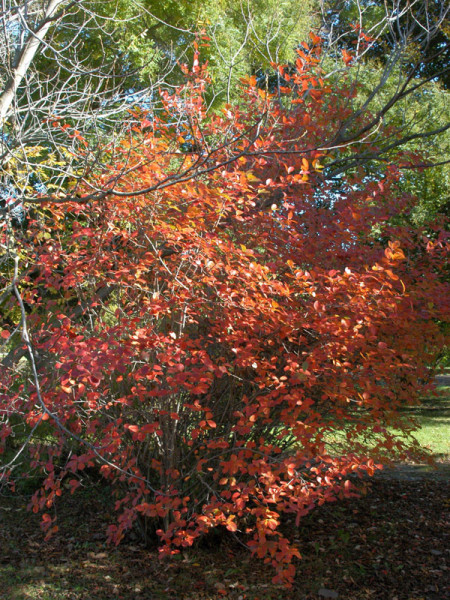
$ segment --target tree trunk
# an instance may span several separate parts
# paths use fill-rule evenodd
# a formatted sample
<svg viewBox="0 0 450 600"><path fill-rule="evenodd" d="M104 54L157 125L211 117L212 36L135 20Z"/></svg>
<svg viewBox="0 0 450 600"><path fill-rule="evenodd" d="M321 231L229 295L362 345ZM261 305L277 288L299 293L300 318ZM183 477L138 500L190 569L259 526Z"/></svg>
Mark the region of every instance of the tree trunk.
<svg viewBox="0 0 450 600"><path fill-rule="evenodd" d="M41 23L26 41L20 53L19 59L16 66L12 70L10 77L3 91L0 96L0 125L11 113L11 107L18 88L28 70L52 23L52 19L58 7L63 4L66 0L50 0Z"/></svg>

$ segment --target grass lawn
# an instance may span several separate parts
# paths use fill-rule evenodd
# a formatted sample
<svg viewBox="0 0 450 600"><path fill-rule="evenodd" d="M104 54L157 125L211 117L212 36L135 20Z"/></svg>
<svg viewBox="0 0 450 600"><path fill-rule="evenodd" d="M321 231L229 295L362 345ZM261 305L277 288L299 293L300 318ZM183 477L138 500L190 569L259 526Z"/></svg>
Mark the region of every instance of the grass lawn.
<svg viewBox="0 0 450 600"><path fill-rule="evenodd" d="M449 458L450 454L450 386L441 386L439 389L439 396L424 400L421 406L407 411L416 418L422 428L415 433L415 437L419 442L421 446L429 448L436 458Z"/></svg>
<svg viewBox="0 0 450 600"><path fill-rule="evenodd" d="M450 459L450 385L440 385L437 390L438 394L423 399L420 405L408 408L401 413L407 417L412 416L420 427L413 435L422 448L428 449L433 458L439 462L448 462ZM329 450L330 453L345 451L346 439L346 435L344 430L339 431L335 430L328 436ZM399 431L392 427L390 429L393 433L398 435Z"/></svg>

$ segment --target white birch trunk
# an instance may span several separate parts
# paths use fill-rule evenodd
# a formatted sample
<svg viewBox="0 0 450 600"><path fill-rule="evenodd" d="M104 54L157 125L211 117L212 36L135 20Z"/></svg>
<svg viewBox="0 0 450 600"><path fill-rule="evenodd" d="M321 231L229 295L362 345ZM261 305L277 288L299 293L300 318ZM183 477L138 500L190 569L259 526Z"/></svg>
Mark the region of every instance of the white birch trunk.
<svg viewBox="0 0 450 600"><path fill-rule="evenodd" d="M0 95L0 125L9 117L12 112L12 104L18 88L27 72L52 23L51 19L59 6L63 4L66 0L50 0L40 26L28 39L25 43L20 56L18 63L14 68L4 90Z"/></svg>

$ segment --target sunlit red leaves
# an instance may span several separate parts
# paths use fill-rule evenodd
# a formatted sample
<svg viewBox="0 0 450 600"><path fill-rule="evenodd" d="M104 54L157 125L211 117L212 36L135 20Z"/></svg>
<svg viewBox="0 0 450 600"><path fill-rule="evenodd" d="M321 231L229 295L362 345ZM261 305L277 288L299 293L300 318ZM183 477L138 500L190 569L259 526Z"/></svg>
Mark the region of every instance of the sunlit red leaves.
<svg viewBox="0 0 450 600"><path fill-rule="evenodd" d="M342 52L342 57L344 62L346 66L349 66L352 62L354 60L354 56L349 52L347 50L343 49Z"/></svg>
<svg viewBox="0 0 450 600"><path fill-rule="evenodd" d="M276 567L279 581L290 582L297 551L278 531L283 512L300 519L317 504L354 492L345 479L351 473L373 473L382 457L404 451L382 426L375 450L367 441L378 423L395 422L401 403L419 393L429 365L442 342L436 319L444 317L444 286L440 277L445 240L421 240L401 219L409 200L397 197L398 173L388 173L383 181L342 179L339 193L319 175L327 154L317 150L328 136L331 120L346 117L348 89L330 93L320 76L318 38L299 51L298 72L288 74L293 102L289 109L258 93L256 79L246 80L249 104L238 107L226 106L220 116L206 116L201 87L202 65L195 63L194 84L162 97L166 113L185 111L205 140L214 140L225 131L241 141L216 151L213 159L221 168L150 193L83 206L76 204L51 207L51 216L32 226L49 234L32 248L40 274L24 280L24 297L33 310L29 318L36 350L48 361L39 371L45 405L55 416L44 424L53 430L54 445L34 447L34 467L53 474L32 504L32 510L44 510L65 486L74 493L86 468L97 468L117 492L118 523L109 530L110 540L119 542L138 516L157 520L158 534L165 553L190 545L210 528L220 525L233 532L246 531L250 549ZM146 114L134 134L142 137L137 151L126 139L109 168L90 183L98 187L117 177L117 191L131 192L151 186L180 169L192 169L197 158L179 152L180 136L166 114L152 122ZM1 402L24 413L30 427L42 420L33 390L28 400L6 395ZM342 455L327 448L326 436L346 427L348 451ZM244 152L243 141L260 121L259 136ZM56 420L79 437L75 443L60 432ZM119 176L125 163L131 168L127 176ZM384 226L383 237L375 235L378 224ZM4 426L1 437L6 439L12 432Z"/></svg>

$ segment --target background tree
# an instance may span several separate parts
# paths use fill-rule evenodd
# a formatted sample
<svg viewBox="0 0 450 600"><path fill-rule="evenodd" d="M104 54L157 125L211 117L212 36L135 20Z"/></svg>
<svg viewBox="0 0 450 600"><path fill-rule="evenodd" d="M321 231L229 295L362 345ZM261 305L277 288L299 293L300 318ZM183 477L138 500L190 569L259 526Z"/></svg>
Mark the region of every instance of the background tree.
<svg viewBox="0 0 450 600"><path fill-rule="evenodd" d="M369 2L353 0L349 2L322 2L323 33L330 49L334 48L338 58L343 54L350 61L359 61L360 68L353 71L354 83L358 88L354 103L355 113L367 111L402 135L396 137L395 144L402 143L410 152L410 161L404 165L403 181L406 188L414 192L418 198L413 218L419 221L432 220L438 211L448 205L449 149L449 117L448 78L450 71L448 29L448 5L444 2ZM356 168L363 161L371 163L373 169L382 171L389 158L393 140L389 137L380 139L376 154L371 156L365 153L352 157L351 162L339 157L337 164L342 168L346 165ZM340 77L341 73L329 64L327 68L332 77ZM328 51L327 60L334 53ZM415 152L421 159L415 160Z"/></svg>
<svg viewBox="0 0 450 600"><path fill-rule="evenodd" d="M419 56L421 60L420 76L425 79L438 79L445 89L449 88L449 70L450 52L449 48L448 5L441 0L431 0L427 3L416 0L406 3L395 0L384 1L360 0L322 0L320 4L324 31L330 43L338 43L341 48L352 49L358 44L356 32L360 28L364 27L365 32L372 37L375 43L366 48L366 53L370 58L384 63L400 47L409 48L402 63L405 71L414 67ZM353 40L349 39L349 32L353 30Z"/></svg>
<svg viewBox="0 0 450 600"><path fill-rule="evenodd" d="M301 11L292 1L247 5L236 2L196 4L184 3L171 4L122 0L106 3L95 0L40 2L29 0L20 6L5 1L2 16L2 43L5 59L2 76L4 87L0 100L2 116L2 174L4 198L11 198L11 192L34 201L41 192L67 193L68 185L76 194L74 183L102 164L102 153L107 139L112 144L130 125L128 109L134 105L151 112L157 110L155 89L163 83L169 87L181 81L182 71L179 67L197 30L202 27L209 40L203 39L202 53L210 62L209 102L231 100L238 77L257 74L262 87L268 86L269 65L290 61L296 44L305 40L306 30L317 18L316 5L303 3ZM364 148L367 136L376 136L380 122L390 122L396 132L402 130L403 136L393 136L396 145L408 144L413 154L422 139L429 148L432 141L449 129L445 110L434 110L430 123L424 124L423 98L430 98L434 106L446 106L445 95L431 80L447 72L445 46L430 56L429 47L445 34L446 5L413 2L405 8L397 1L381 5L354 1L338 5L321 4L326 21L321 34L326 37L325 74L330 82L343 77L354 90L347 115L335 132L335 137L323 144L334 150L328 154L324 176L337 178L342 169L355 169L362 163L385 165L392 150L390 138L379 139L377 148L370 157ZM436 151L427 160L427 165L444 162L447 142L432 143ZM352 81L339 61L343 51L347 65L353 62L361 66ZM81 138L89 151L80 154L78 142ZM404 167L410 170L416 164L413 159ZM277 73L275 87L284 84ZM433 178L428 177L426 189L430 191ZM350 143L353 149L350 156L345 150ZM432 66L433 76L423 77ZM380 47L387 51L379 60ZM359 142L359 152L355 153L355 140ZM429 204L437 204L435 194Z"/></svg>

